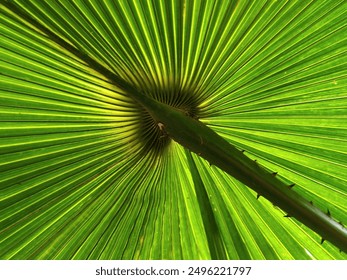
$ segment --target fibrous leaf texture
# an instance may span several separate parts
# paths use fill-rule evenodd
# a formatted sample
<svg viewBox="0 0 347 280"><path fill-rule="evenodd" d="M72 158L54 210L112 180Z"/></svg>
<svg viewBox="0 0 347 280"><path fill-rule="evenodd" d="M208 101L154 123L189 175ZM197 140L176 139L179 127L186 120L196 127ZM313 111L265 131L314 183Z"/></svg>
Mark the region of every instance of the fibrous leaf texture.
<svg viewBox="0 0 347 280"><path fill-rule="evenodd" d="M343 236L347 219L347 144L347 41L346 0L313 1L224 1L83 1L18 0L0 1L0 258L5 259L345 259ZM341 225L340 244L304 226L316 220L304 221L267 195L254 187L262 184L229 165L230 171L223 167L223 157L210 147L220 147L227 157L231 154L260 173L259 178L287 186L290 193L319 209ZM199 134L205 128L208 134Z"/></svg>

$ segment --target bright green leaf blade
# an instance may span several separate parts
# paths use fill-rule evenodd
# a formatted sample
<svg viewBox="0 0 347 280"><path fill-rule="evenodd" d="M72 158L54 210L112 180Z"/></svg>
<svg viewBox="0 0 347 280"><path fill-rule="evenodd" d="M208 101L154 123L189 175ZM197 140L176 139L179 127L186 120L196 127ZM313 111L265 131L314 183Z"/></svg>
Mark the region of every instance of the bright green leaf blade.
<svg viewBox="0 0 347 280"><path fill-rule="evenodd" d="M328 208L334 217L346 224L346 135L346 3L342 1L252 1L220 1L203 4L198 1L123 2L17 1L24 10L60 37L71 43L82 52L159 100L171 102L178 89L190 90L200 101L201 120L260 163L290 182L298 183L297 190L323 209ZM1 258L91 258L190 259L211 257L207 232L216 230L207 228L201 213L203 209L195 193L196 174L189 171L191 160L183 149L172 143L159 160L153 153L143 157L137 136L139 110L124 92L114 87L102 76L20 17L1 6L0 90L1 150ZM215 217L227 258L282 259L337 259L346 257L329 244L319 245L319 237L284 217L282 213L263 200L255 201L256 195L237 182L193 155L194 162L210 200L205 202L218 209Z"/></svg>

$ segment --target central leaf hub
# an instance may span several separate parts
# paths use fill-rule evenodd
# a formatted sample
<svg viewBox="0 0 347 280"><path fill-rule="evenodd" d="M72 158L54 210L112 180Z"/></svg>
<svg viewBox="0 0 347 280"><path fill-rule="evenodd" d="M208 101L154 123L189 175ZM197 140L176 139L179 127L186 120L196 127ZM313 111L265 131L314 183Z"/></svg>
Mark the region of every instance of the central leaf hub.
<svg viewBox="0 0 347 280"><path fill-rule="evenodd" d="M144 146L144 152L152 151L156 153L160 153L167 147L171 140L167 134L165 130L165 125L156 119L144 108L143 108L139 116L139 122L138 131L140 140ZM182 90L176 91L164 90L160 90L147 95L161 103L168 105L173 108L194 119L198 119L199 113L199 99L193 93L193 91L186 91Z"/></svg>

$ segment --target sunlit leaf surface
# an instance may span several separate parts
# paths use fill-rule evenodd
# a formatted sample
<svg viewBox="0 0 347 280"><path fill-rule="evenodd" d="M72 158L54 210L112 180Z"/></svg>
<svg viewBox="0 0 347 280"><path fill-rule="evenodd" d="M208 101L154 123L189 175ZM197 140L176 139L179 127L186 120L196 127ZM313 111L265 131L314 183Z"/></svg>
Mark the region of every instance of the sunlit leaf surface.
<svg viewBox="0 0 347 280"><path fill-rule="evenodd" d="M192 106L200 120L266 168L290 184L295 183L295 190L341 222L347 224L347 26L347 2L343 0L291 1L257 1L64 1L1 1L0 11L0 259L345 259L346 255L327 242L320 244L320 237L293 219L283 217L284 213L237 181L174 142L164 143L156 136L146 113L123 91L118 88L97 71L90 62L95 61L157 100L174 106L182 104ZM85 61L66 46L72 46L91 60Z"/></svg>

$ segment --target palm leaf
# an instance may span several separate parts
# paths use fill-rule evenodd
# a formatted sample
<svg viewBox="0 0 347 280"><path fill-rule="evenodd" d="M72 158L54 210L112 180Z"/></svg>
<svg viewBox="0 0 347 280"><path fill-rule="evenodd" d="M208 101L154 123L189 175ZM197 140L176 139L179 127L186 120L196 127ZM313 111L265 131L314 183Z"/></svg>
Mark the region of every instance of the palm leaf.
<svg viewBox="0 0 347 280"><path fill-rule="evenodd" d="M283 218L283 212L264 199L255 200L257 194L235 179L173 141L161 136L150 116L129 94L122 83L130 84L152 98L183 110L186 114L195 117L260 164L288 184L296 183L294 190L342 223L346 222L346 177L347 171L346 144L346 2L332 1L108 1L8 1L1 4L0 109L1 132L0 143L1 159L0 258L20 259L207 259L212 258L245 259L342 259L346 256L328 242L320 244L320 237L295 220ZM99 69L106 69L118 79L116 85Z"/></svg>

